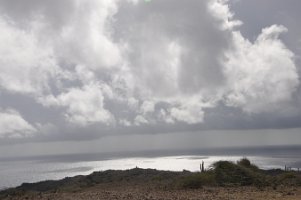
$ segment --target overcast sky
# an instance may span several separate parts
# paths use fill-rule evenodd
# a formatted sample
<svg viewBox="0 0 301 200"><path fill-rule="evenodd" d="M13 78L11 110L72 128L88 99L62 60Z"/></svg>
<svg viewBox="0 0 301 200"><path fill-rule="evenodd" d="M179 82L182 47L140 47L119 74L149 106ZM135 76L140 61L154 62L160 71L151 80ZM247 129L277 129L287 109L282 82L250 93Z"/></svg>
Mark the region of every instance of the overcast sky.
<svg viewBox="0 0 301 200"><path fill-rule="evenodd" d="M300 85L301 63L301 1L295 0L107 0L0 0L0 149L9 149L8 145L25 145L40 147L45 144L48 149L63 142L67 143L86 144L82 149L87 150L90 145L89 141L99 141L98 145L110 140L112 145L101 150L120 150L119 145L127 149L142 148L145 143L148 148L178 147L181 140L186 141L186 148L192 142L194 146L205 143L201 136L206 135L206 144L210 143L214 146L231 146L236 137L240 145L239 133L243 133L254 144L301 144L301 133L301 90ZM217 137L215 133L210 136L211 131L223 134L224 143L213 142ZM162 142L158 146L149 142L150 138L157 141L172 139L168 144ZM262 143L261 135L269 135L271 142ZM277 139L272 138L271 129L278 134ZM280 132L291 133L291 136L279 136ZM229 133L229 142L224 136ZM15 155L19 149L14 146ZM60 151L64 151L63 144Z"/></svg>

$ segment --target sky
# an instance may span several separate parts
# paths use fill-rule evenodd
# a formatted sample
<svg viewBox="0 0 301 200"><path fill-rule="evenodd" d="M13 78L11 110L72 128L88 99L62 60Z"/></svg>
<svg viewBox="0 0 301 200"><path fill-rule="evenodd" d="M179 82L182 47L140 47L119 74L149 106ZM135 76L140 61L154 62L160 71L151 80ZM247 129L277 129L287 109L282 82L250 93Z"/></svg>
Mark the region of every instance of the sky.
<svg viewBox="0 0 301 200"><path fill-rule="evenodd" d="M301 145L301 89L300 85L301 63L301 33L300 14L301 2L296 0L113 0L0 0L0 156L9 156L13 155L100 151L116 151L150 149L258 145Z"/></svg>

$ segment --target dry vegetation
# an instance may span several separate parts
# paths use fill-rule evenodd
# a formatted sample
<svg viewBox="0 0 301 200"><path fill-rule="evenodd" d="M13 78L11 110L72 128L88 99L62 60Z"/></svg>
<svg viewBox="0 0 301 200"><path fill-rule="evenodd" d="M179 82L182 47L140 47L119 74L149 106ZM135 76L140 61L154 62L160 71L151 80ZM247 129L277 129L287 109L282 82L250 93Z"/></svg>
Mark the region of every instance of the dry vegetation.
<svg viewBox="0 0 301 200"><path fill-rule="evenodd" d="M23 184L19 187L6 190L0 193L0 199L101 199L198 199L263 199L267 200L272 199L287 200L285 199L297 200L301 199L301 177L300 173L294 172L287 172L280 170L262 170L251 164L247 159L243 159L236 163L225 161L220 161L214 164L211 169L201 173L194 173L186 171L178 172L161 171L150 169L142 169L136 168L131 170L119 171L115 171L111 170L102 172L95 172L87 176L78 176L57 181L47 181L30 184Z"/></svg>

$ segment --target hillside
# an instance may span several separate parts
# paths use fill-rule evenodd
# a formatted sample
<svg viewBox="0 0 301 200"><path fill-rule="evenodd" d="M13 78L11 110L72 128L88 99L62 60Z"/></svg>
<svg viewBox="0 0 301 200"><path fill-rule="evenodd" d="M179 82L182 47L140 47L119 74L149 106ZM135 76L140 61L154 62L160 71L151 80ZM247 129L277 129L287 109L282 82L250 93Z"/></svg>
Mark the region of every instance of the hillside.
<svg viewBox="0 0 301 200"><path fill-rule="evenodd" d="M129 170L122 171L116 170L111 170L100 172L95 172L86 176L81 176L69 177L56 181L46 181L35 183L25 183L18 187L5 190L0 192L0 199L178 199L196 199L201 197L205 199L221 199L225 198L236 199L246 199L250 197L255 197L251 199L301 199L301 174L297 172L278 170L262 170L252 164L247 159L243 159L235 163L224 161L215 162L212 167L204 172L194 172L184 171L180 172L160 171L152 169L144 169L136 168Z"/></svg>

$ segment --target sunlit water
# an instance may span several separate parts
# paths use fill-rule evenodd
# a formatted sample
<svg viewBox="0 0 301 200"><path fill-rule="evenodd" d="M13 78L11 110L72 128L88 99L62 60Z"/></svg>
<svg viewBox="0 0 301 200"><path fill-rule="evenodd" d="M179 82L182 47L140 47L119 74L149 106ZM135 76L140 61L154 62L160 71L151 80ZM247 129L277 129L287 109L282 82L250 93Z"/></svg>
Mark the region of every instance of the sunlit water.
<svg viewBox="0 0 301 200"><path fill-rule="evenodd" d="M244 156L232 155L234 156L228 155L217 156L211 155L176 155L149 157L110 158L99 159L96 155L94 160L93 158L94 153L89 159L82 159L86 157L82 155L78 156L75 155L62 157L63 156L58 157L52 156L51 159L43 159L43 157L22 159L0 159L0 188L4 188L16 186L21 184L24 182L35 182L43 180L53 180L78 175L86 175L91 173L94 171L101 171L111 169L129 169L137 167L142 168L151 168L160 170L183 171L181 170L199 171L201 162L204 161L205 165L205 168L209 168L214 162L221 160L236 161L242 158ZM268 155L268 154L257 156L251 155L246 157L261 168L269 169L270 168L284 168L285 165L295 167L301 167L299 151L293 151L290 155L286 154L282 155ZM71 157L73 159L67 159Z"/></svg>

